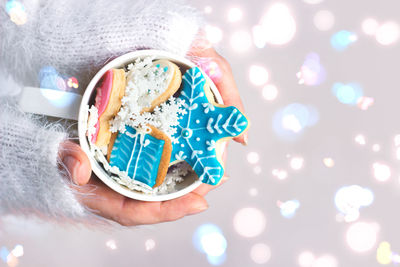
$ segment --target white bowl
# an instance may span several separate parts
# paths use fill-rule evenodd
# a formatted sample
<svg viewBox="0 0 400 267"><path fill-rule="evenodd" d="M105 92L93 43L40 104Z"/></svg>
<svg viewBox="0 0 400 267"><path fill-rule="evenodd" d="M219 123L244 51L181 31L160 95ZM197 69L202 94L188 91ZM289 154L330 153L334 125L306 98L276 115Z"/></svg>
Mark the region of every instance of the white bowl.
<svg viewBox="0 0 400 267"><path fill-rule="evenodd" d="M190 68L197 66L187 59L164 51L154 50L141 50L125 54L113 60L104 66L92 79L86 89L83 96L79 111L78 128L80 144L83 150L88 156L93 171L104 183L115 191L129 198L145 201L163 201L178 198L196 189L201 183L201 182L195 174L185 177L185 180L181 183L177 184L174 192L169 192L165 194L151 195L131 190L121 185L111 178L99 162L95 159L90 150L89 144L86 135L87 129L88 105L97 84L107 70L114 68L123 68L136 59L151 56L155 57L155 59L166 59L171 61L179 66L183 74ZM217 103L223 104L222 98L218 90L215 85L208 76L204 74L216 99Z"/></svg>

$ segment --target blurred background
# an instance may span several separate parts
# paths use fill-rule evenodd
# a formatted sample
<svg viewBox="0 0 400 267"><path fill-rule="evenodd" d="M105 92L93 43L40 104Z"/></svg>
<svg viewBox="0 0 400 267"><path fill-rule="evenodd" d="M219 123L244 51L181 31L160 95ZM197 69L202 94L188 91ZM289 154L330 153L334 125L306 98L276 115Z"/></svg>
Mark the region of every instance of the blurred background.
<svg viewBox="0 0 400 267"><path fill-rule="evenodd" d="M203 11L208 23L206 30L208 38L230 62L252 124L247 148L233 142L229 148L227 172L231 180L208 195L210 209L199 215L187 217L176 222L105 232L83 228L68 228L10 217L6 218L0 229L0 266L208 266L296 266L303 267L392 266L400 263L400 238L398 204L400 200L400 124L398 119L400 93L399 86L400 52L399 1L395 0L267 0L226 1L192 0L188 2ZM20 14L13 19L20 23L26 18ZM78 81L69 79L71 89Z"/></svg>

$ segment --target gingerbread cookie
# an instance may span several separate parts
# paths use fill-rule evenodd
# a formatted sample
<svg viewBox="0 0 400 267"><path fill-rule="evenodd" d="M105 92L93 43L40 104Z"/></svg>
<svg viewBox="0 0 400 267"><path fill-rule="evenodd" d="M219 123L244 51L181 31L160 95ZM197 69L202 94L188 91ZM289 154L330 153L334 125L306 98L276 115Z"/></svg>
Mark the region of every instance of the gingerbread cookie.
<svg viewBox="0 0 400 267"><path fill-rule="evenodd" d="M121 106L121 100L124 95L126 84L125 74L124 70L120 69L111 69L105 73L101 80L99 85L96 90L95 107L97 108L98 116L98 120L95 126L96 131L91 137L91 142L98 147L102 147L107 146L110 141L111 133L109 125L109 121L117 114Z"/></svg>
<svg viewBox="0 0 400 267"><path fill-rule="evenodd" d="M109 158L109 163L111 167L116 167L121 171L125 172L130 178L143 183L151 187L156 187L162 184L167 173L172 149L171 141L164 133L153 127L149 127L150 133L140 132L133 128L128 126L125 133L119 133L112 144L113 144Z"/></svg>
<svg viewBox="0 0 400 267"><path fill-rule="evenodd" d="M163 59L152 62L145 58L140 66L132 65L128 65L129 70L127 74L127 91L136 91L137 99L135 99L137 107L141 109L141 112L152 112L154 108L167 101L180 87L182 80L182 75L178 66L170 61Z"/></svg>
<svg viewBox="0 0 400 267"><path fill-rule="evenodd" d="M184 103L187 113L181 116L177 130L173 137L174 141L171 159L171 164L181 161L185 161L190 164L203 183L214 185L218 184L222 177L224 172L222 164L221 154L218 150L220 143L243 134L245 130L249 127L249 123L246 117L236 108L232 106L227 107L210 103L206 95L206 79L200 69L196 67L188 70L183 77L183 88L179 97Z"/></svg>
<svg viewBox="0 0 400 267"><path fill-rule="evenodd" d="M166 82L167 86L164 92L161 93L157 98L153 100L150 107L143 110L143 112L149 112L153 111L155 107L159 106L162 103L167 101L179 88L181 84L182 80L182 75L179 67L175 64L167 60L158 60L154 62L153 61L153 65L157 67L159 71L167 74L167 78Z"/></svg>

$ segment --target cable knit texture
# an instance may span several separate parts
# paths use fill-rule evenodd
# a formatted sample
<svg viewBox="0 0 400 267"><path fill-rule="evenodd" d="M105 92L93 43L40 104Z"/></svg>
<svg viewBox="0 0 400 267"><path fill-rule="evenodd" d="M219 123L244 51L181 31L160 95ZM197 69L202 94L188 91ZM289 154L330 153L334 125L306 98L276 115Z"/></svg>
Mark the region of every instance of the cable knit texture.
<svg viewBox="0 0 400 267"><path fill-rule="evenodd" d="M165 50L180 55L185 55L193 42L201 24L201 20L195 10L177 0L97 0L93 1L71 0L26 0L22 2L28 15L26 24L19 26L11 22L5 10L0 9L0 69L3 73L0 77L0 178L1 182L0 193L1 214L20 214L29 215L34 214L60 220L71 219L75 221L86 221L92 218L87 209L80 204L69 180L64 177L57 167L57 156L59 143L68 137L68 132L58 123L49 123L19 111L15 104L15 97L10 96L18 93L21 85L38 86L38 71L45 66L53 66L63 75L69 75L77 77L82 88L86 85L91 76L109 60L127 52L145 48ZM3 7L6 1L0 0ZM11 80L5 73L12 75Z"/></svg>

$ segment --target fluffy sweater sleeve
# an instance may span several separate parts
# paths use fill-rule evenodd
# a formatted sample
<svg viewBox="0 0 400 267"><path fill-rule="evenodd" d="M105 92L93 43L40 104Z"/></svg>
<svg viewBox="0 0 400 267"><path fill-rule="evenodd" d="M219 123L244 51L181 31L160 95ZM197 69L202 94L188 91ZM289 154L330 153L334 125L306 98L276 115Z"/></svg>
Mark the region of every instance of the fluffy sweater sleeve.
<svg viewBox="0 0 400 267"><path fill-rule="evenodd" d="M199 29L201 21L195 10L178 0L98 0L89 2L78 0L21 0L26 16L26 24L17 25L9 19L10 10L0 9L0 189L0 215L11 214L38 215L57 220L71 219L75 221L87 221L91 213L81 205L73 187L56 165L59 143L72 135L59 123L52 123L20 111L15 101L22 86L39 86L38 75L41 68L45 66L53 66L60 74L78 77L80 87L84 88L91 76L110 59L127 52L139 49L147 48L164 50L185 56ZM6 0L0 0L1 6L6 6Z"/></svg>

